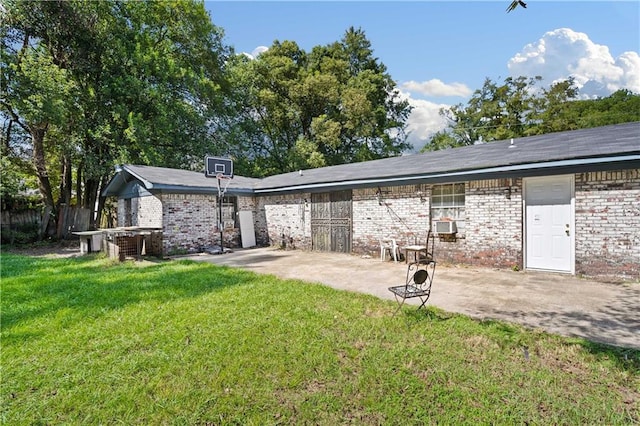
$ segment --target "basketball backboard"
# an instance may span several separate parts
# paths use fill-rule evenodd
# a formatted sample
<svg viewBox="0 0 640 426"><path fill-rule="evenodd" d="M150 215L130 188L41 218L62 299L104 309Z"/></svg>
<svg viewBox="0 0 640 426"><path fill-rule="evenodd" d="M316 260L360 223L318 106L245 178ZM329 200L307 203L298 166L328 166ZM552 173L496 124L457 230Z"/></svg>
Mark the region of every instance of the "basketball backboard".
<svg viewBox="0 0 640 426"><path fill-rule="evenodd" d="M233 162L231 159L218 157L211 157L207 156L205 159L205 176L213 178L220 176L227 178L233 178Z"/></svg>

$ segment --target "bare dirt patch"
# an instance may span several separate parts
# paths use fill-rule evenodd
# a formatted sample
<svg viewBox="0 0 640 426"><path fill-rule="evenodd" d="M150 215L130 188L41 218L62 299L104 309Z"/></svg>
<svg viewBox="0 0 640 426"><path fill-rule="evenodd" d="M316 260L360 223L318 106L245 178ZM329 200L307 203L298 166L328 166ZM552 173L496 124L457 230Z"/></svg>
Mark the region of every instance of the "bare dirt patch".
<svg viewBox="0 0 640 426"><path fill-rule="evenodd" d="M13 246L3 245L1 249L3 253L6 252L35 257L70 257L79 256L80 254L79 242L76 240L62 240L64 241L52 242L43 242L29 245Z"/></svg>

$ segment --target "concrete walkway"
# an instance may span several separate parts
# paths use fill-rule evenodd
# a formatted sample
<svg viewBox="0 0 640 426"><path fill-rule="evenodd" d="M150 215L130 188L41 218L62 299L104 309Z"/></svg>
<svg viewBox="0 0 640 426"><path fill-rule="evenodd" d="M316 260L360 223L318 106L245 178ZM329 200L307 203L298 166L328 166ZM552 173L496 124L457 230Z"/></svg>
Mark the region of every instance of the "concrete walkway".
<svg viewBox="0 0 640 426"><path fill-rule="evenodd" d="M611 345L640 349L640 283L609 283L579 278L570 275L534 272L518 272L472 267L437 266L431 297L428 303L447 311L465 314L477 319L500 319L566 336L576 336ZM385 299L394 299L387 287L404 283L406 272L406 264L344 254L313 252L298 250L285 251L272 248L257 248L236 251L219 255L197 255L185 257L189 259L242 268L283 278L292 278L321 283L337 289L366 293Z"/></svg>

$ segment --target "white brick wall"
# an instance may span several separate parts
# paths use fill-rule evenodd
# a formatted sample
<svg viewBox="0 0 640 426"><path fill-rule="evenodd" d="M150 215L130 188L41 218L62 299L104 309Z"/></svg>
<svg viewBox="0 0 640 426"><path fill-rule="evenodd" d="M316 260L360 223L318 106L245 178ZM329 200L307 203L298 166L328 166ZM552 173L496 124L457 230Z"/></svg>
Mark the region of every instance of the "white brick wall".
<svg viewBox="0 0 640 426"><path fill-rule="evenodd" d="M252 212L254 217L254 229L257 246L264 246L269 245L269 241L265 211L262 198L252 197L238 197L238 211L248 210Z"/></svg>
<svg viewBox="0 0 640 426"><path fill-rule="evenodd" d="M502 179L470 182L465 185L465 232L457 235L455 239L435 238L435 255L440 261L463 262L496 266L510 267L522 265L522 217L521 180ZM366 189L354 191L354 252L377 253L380 237L392 237L397 239L400 245L413 244L416 240L421 243L426 237L431 219L430 210L431 185L409 185L403 186L381 188L382 198L382 205L379 204L376 196L377 189Z"/></svg>
<svg viewBox="0 0 640 426"><path fill-rule="evenodd" d="M260 208L261 203L260 203L258 198L246 196L237 196L238 202L237 206L238 212L243 211L248 211L252 212L254 221L254 230L257 246L265 246L269 244L269 240L267 234L266 220L264 210Z"/></svg>
<svg viewBox="0 0 640 426"><path fill-rule="evenodd" d="M137 199L138 203L136 209L137 215L137 224L133 226L148 227L162 228L162 202L157 196L145 196Z"/></svg>
<svg viewBox="0 0 640 426"><path fill-rule="evenodd" d="M303 249L311 249L311 195L307 193L260 197L258 200L259 212L257 216L256 233L260 235L259 240L273 246Z"/></svg>
<svg viewBox="0 0 640 426"><path fill-rule="evenodd" d="M195 194L161 194L163 209L163 249L166 255L178 250L185 250L189 252L197 252L220 244L220 233L218 227L218 212L215 195ZM238 228L223 230L224 247L239 247L240 234ZM245 199L241 203L246 203ZM239 205L242 201L238 200Z"/></svg>
<svg viewBox="0 0 640 426"><path fill-rule="evenodd" d="M522 267L522 220L523 216L522 207L522 179L493 179L468 182L466 186L465 197L466 228L464 238L454 243L442 243L439 247L450 246L450 260L485 265L507 267ZM453 248L452 244L459 244Z"/></svg>
<svg viewBox="0 0 640 426"><path fill-rule="evenodd" d="M472 263L507 267L522 266L522 217L521 180L502 179L472 182L466 185L466 233L453 241L441 241L436 237L436 256L443 261ZM430 225L430 205L431 185L407 185L401 186L360 189L352 190L352 252L360 254L379 255L379 238L395 238L400 246L424 242ZM265 225L268 235L268 244L306 249L311 249L310 193L259 197L260 212L264 212Z"/></svg>
<svg viewBox="0 0 640 426"><path fill-rule="evenodd" d="M415 244L415 241L424 242L428 231L430 214L430 206L429 202L430 188L425 185L408 185L392 187L381 187L379 198L377 188L353 190L353 239L352 250L357 253L366 253L377 256L379 252L379 238L395 238L399 245ZM422 198L417 194L422 192Z"/></svg>
<svg viewBox="0 0 640 426"><path fill-rule="evenodd" d="M126 226L126 210L125 206L126 200L124 199L120 199L119 197L117 207L117 226L121 227ZM133 207L137 202L138 201L132 200L131 203L131 207L133 210ZM137 219L133 218L133 221L137 221Z"/></svg>
<svg viewBox="0 0 640 426"><path fill-rule="evenodd" d="M576 237L576 272L591 275L617 275L640 276L640 169L622 171L584 173L575 175ZM502 267L522 266L523 223L522 198L522 179L493 179L469 182L465 186L465 231L452 240L436 239L436 258L443 261ZM352 191L352 249L354 253L378 255L380 238L396 237L400 246L424 241L429 228L431 185L407 185L391 187L356 189ZM146 197L132 200L132 210L136 212L134 225L155 227L163 225L165 254L177 248L194 251L218 244L216 195L163 194L158 197ZM251 210L254 214L256 238L258 245L284 246L288 248L311 249L311 193L258 197L238 197L238 210ZM239 234L238 229L225 232L225 246L238 246ZM118 200L118 224L124 221L124 201Z"/></svg>
<svg viewBox="0 0 640 426"><path fill-rule="evenodd" d="M575 207L576 211L576 272L588 275L623 275L636 278L640 277L640 169L621 171L583 173L576 175Z"/></svg>
<svg viewBox="0 0 640 426"><path fill-rule="evenodd" d="M118 199L117 210L117 223L119 227L127 226L154 227L162 227L162 202L157 196L147 196L143 197L130 199L131 207L131 224L126 224L126 213L125 204L128 202L124 199Z"/></svg>

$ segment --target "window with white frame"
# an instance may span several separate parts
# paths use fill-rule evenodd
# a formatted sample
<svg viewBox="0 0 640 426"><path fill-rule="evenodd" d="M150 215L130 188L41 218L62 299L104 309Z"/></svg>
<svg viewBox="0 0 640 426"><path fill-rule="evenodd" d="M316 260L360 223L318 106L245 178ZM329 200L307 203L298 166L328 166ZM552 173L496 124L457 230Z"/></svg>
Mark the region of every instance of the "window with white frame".
<svg viewBox="0 0 640 426"><path fill-rule="evenodd" d="M432 187L431 200L431 218L433 221L442 220L452 220L456 222L458 233L463 233L465 225L465 183L454 183L452 184L435 185Z"/></svg>

